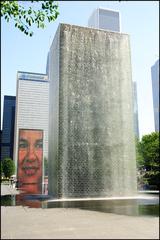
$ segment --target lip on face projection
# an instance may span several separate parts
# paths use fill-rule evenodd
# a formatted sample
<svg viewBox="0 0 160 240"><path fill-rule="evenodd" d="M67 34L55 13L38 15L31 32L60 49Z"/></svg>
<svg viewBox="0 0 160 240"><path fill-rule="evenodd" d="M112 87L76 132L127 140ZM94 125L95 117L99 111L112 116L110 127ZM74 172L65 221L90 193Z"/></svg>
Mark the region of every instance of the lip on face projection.
<svg viewBox="0 0 160 240"><path fill-rule="evenodd" d="M39 162L36 158L33 162L28 159L25 159L22 164L22 170L23 170L25 175L27 176L31 176L36 175L36 174L40 167Z"/></svg>
<svg viewBox="0 0 160 240"><path fill-rule="evenodd" d="M26 167L22 167L23 171L24 171L25 175L30 176L31 176L35 175L39 168L40 167L30 166L24 166Z"/></svg>

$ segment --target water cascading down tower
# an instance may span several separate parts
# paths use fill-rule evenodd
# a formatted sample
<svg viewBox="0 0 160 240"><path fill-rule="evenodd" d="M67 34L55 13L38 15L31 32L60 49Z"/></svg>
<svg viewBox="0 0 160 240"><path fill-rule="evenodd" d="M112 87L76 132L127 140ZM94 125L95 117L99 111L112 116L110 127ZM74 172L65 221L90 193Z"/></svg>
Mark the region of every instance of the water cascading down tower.
<svg viewBox="0 0 160 240"><path fill-rule="evenodd" d="M60 24L55 35L53 42L50 49L49 60L50 100L49 135L49 194L57 198L73 198L123 196L130 196L135 194L137 190L136 175L135 144L134 140L133 119L133 105L131 67L129 34L127 34L96 29L65 24Z"/></svg>

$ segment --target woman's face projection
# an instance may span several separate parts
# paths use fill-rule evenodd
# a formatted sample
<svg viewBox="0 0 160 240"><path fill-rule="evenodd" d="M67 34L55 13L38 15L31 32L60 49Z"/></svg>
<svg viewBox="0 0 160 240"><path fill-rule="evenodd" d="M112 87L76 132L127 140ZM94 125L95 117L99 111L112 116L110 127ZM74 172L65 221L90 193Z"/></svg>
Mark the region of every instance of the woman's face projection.
<svg viewBox="0 0 160 240"><path fill-rule="evenodd" d="M19 133L19 144L18 165L18 178L19 188L26 192L31 193L41 193L42 191L42 169L43 149L43 131L39 130L23 130L21 129Z"/></svg>

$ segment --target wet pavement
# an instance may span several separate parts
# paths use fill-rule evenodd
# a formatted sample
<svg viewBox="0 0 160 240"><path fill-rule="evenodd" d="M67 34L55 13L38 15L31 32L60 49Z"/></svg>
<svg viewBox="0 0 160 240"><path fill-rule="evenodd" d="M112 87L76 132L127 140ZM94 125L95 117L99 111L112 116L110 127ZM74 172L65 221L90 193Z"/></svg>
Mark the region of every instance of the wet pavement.
<svg viewBox="0 0 160 240"><path fill-rule="evenodd" d="M74 205L69 202L67 203L62 201L60 206L54 205L55 203L42 197L38 199L34 196L29 195L22 199L22 202L17 200L22 197L21 193L17 195L17 190L1 185L2 203L5 205L1 207L1 239L76 239L101 239L159 239L159 218L155 215L144 214L140 216L134 215L135 216L124 215L124 207L125 205L129 214L131 201L127 206L127 202L121 201L117 204L116 203L118 213L112 211L108 212L114 204L110 202L111 205L105 205L103 201L98 205L100 209L94 209L97 205L96 201L84 203L88 205L80 206L78 201L74 202ZM154 201L149 205L153 207L156 201ZM8 204L2 202L7 199L9 200Z"/></svg>

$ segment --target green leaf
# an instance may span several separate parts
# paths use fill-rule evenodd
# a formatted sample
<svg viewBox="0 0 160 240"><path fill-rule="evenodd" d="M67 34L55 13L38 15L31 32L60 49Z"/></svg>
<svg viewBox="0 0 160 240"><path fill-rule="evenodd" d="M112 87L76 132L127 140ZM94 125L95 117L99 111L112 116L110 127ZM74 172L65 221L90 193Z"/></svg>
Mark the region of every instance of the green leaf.
<svg viewBox="0 0 160 240"><path fill-rule="evenodd" d="M24 28L25 24L29 31L29 29L33 23L39 28L44 28L45 26L44 22L46 17L48 21L49 22L54 21L57 17L59 13L58 12L58 4L51 0L47 1L29 1L27 2L33 6L29 6L28 10L27 7L28 3L26 6L21 4L21 1L2 1L0 2L1 10L1 17L5 17L4 18L8 23L11 17L12 18L14 22L14 26L16 27L25 34L26 34L26 36L28 31L24 31L23 26ZM41 8L37 10L34 10L34 4L40 2L41 2L40 7ZM33 34L29 34L30 37Z"/></svg>
<svg viewBox="0 0 160 240"><path fill-rule="evenodd" d="M31 19L29 19L28 24L29 22L29 26L31 26Z"/></svg>
<svg viewBox="0 0 160 240"><path fill-rule="evenodd" d="M42 28L46 28L45 27L44 23L40 23L40 27Z"/></svg>
<svg viewBox="0 0 160 240"><path fill-rule="evenodd" d="M29 8L28 14L31 14L32 12L31 8L30 10Z"/></svg>

